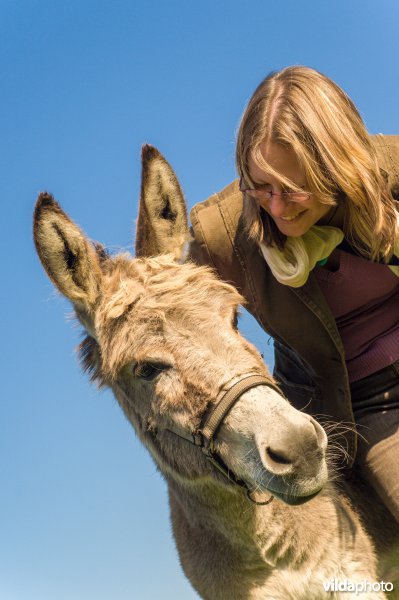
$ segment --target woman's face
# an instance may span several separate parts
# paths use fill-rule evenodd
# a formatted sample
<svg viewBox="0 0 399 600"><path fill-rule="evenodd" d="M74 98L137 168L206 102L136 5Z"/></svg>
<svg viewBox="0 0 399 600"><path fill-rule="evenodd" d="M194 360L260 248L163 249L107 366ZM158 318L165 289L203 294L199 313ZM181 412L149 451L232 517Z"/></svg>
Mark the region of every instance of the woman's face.
<svg viewBox="0 0 399 600"><path fill-rule="evenodd" d="M314 194L299 202L288 200L284 197L279 195L274 195L268 200L263 200L259 202L262 207L272 218L281 232L287 236L298 237L307 232L313 225L317 223L331 210L331 206L322 204ZM263 158L276 171L306 191L306 179L304 170L293 150L277 143L263 143L260 147ZM283 189L278 181L266 171L262 169L250 157L249 164L249 174L256 187L260 186L277 194L290 190Z"/></svg>

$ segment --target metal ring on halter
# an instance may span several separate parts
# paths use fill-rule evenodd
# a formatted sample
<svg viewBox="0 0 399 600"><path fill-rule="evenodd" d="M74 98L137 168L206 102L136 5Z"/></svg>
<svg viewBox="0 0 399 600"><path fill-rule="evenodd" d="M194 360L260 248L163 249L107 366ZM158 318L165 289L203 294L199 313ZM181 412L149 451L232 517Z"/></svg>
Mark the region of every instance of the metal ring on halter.
<svg viewBox="0 0 399 600"><path fill-rule="evenodd" d="M274 496L270 494L270 498L266 501L262 502L259 502L251 497L251 494L256 490L250 490L247 488L246 496L252 503L258 505L263 505L261 506L267 505L270 503L271 503L274 498Z"/></svg>

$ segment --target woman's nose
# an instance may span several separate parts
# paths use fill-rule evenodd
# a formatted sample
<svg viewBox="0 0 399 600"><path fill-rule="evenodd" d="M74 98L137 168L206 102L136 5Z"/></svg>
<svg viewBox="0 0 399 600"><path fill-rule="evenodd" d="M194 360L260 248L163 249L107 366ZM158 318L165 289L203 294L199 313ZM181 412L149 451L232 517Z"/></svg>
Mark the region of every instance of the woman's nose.
<svg viewBox="0 0 399 600"><path fill-rule="evenodd" d="M285 198L279 194L273 194L271 198L264 203L267 204L263 207L274 217L281 217L287 210L287 202Z"/></svg>

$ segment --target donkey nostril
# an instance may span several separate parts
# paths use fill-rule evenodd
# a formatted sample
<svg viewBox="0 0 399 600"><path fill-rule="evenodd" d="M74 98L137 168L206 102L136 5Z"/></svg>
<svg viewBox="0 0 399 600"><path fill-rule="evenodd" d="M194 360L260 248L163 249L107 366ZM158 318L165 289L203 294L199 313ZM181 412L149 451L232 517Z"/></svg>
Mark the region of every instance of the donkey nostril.
<svg viewBox="0 0 399 600"><path fill-rule="evenodd" d="M282 464L286 465L291 464L291 460L283 456L283 455L273 451L270 447L266 447L266 453L273 462L278 464Z"/></svg>

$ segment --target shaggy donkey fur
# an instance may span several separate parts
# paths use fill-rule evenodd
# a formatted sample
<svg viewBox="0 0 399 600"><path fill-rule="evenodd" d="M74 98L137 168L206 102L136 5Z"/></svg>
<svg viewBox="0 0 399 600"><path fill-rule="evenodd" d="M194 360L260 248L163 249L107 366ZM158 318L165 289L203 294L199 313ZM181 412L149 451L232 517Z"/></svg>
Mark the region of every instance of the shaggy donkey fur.
<svg viewBox="0 0 399 600"><path fill-rule="evenodd" d="M217 456L263 505L250 502L245 489L223 476L198 448L179 435L197 431L206 413L214 406L221 390L250 372L268 376L260 354L236 331L236 310L242 299L234 288L218 280L209 268L183 262L189 232L183 195L173 171L156 149L148 146L143 149L143 179L135 258L125 255L109 257L100 246L93 246L48 193L40 194L35 210L34 225L35 244L43 265L56 287L70 300L88 335L81 347L82 361L94 381L111 387L124 412L153 457L168 484L173 530L183 569L198 593L207 600L303 600L360 597L354 593L325 592L323 585L332 579L377 582L382 575L382 560L377 571L376 550L379 557L393 548L398 532L385 515L367 506L363 513L370 532L374 529L375 547L347 497L327 481L326 434L314 419L294 409L276 390L262 384L244 392L225 417L214 442ZM360 596L368 600L386 597L383 593L367 592ZM391 567L396 560L390 553Z"/></svg>

